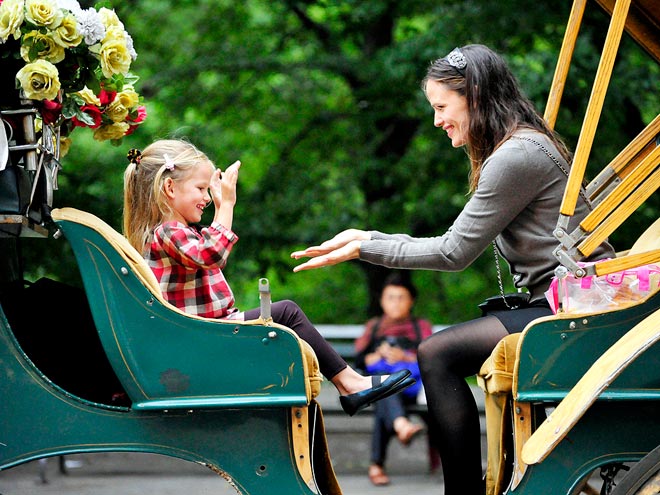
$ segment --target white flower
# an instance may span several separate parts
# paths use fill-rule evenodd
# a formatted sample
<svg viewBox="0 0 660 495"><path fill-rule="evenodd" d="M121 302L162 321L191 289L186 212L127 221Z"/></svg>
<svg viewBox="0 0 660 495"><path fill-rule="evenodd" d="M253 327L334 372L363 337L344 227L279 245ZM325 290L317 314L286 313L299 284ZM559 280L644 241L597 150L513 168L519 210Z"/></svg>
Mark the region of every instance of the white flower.
<svg viewBox="0 0 660 495"><path fill-rule="evenodd" d="M93 7L76 13L75 14L79 24L79 29L84 38L86 44L90 46L101 41L105 36L105 28L97 11Z"/></svg>
<svg viewBox="0 0 660 495"><path fill-rule="evenodd" d="M125 32L126 45L127 49L128 50L132 60L135 61L137 57L137 53L134 47L133 39L132 38L128 32Z"/></svg>
<svg viewBox="0 0 660 495"><path fill-rule="evenodd" d="M81 12L82 10L77 0L57 0L58 7L69 11L77 15L77 14Z"/></svg>

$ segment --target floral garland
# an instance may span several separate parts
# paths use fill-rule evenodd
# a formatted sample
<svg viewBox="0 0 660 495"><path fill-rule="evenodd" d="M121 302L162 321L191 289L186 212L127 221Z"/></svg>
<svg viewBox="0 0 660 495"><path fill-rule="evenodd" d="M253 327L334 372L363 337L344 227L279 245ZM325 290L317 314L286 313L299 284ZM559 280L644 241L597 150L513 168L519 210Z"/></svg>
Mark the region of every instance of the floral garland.
<svg viewBox="0 0 660 495"><path fill-rule="evenodd" d="M131 37L114 11L104 7L83 9L76 0L0 0L0 63L12 69L8 73L3 69L3 78L12 77L12 83L22 98L30 100L40 110L41 124L60 128L60 157L65 154L71 142L68 136L77 127L93 128L93 138L99 141L111 140L117 145L124 136L131 134L146 118L146 110L134 86L139 77L130 73L130 66L137 56Z"/></svg>

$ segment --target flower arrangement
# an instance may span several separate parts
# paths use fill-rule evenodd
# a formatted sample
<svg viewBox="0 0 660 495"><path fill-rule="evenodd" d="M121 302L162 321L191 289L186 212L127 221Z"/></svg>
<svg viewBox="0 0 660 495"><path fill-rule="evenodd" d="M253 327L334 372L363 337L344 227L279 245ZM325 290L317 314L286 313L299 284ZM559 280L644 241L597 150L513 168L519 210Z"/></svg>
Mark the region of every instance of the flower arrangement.
<svg viewBox="0 0 660 495"><path fill-rule="evenodd" d="M83 9L76 0L0 0L0 63L11 70L3 69L3 78L12 77L13 93L29 100L39 109L40 124L59 129L61 157L70 145L69 134L77 127L92 128L94 139L101 141L110 140L117 145L124 136L131 134L146 118L146 110L134 86L138 78L130 72L130 66L137 56L131 37L114 11L104 7Z"/></svg>

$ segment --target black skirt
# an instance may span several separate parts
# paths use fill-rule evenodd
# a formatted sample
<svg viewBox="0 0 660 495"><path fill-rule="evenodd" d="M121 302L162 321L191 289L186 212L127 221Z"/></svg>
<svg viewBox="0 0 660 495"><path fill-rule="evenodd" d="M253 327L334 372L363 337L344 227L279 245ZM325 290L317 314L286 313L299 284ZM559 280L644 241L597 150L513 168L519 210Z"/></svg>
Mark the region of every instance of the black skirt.
<svg viewBox="0 0 660 495"><path fill-rule="evenodd" d="M536 319L541 317L554 315L546 299L540 299L523 308L509 310L493 311L488 313L488 316L496 316L507 330L509 334L518 333L523 331L527 324Z"/></svg>

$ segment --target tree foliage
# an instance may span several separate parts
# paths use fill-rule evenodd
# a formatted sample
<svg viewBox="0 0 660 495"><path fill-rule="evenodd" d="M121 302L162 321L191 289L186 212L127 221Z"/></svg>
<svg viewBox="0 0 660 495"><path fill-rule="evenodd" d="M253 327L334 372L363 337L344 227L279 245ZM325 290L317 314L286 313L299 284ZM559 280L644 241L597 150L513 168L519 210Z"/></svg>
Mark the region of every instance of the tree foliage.
<svg viewBox="0 0 660 495"><path fill-rule="evenodd" d="M184 136L203 148L221 169L237 159L243 160L234 227L240 238L226 271L241 308L257 306L257 278L268 275L275 299L294 298L315 322L359 322L377 311L378 290L387 270L360 262L292 275L291 251L323 240L348 227L407 233L418 236L442 235L466 201L468 161L464 153L453 149L443 132L432 126L432 114L419 85L429 62L448 53L455 46L482 42L502 54L510 63L524 89L540 110L544 108L570 7L568 2L497 1L445 2L422 0L247 0L121 0L113 4L132 36L139 55L132 68L141 76L138 86L148 108L148 121L119 148L83 140L75 145L78 152L66 157L56 202L90 210L120 229L122 176L127 148L141 148L159 137ZM590 161L601 168L646 124L658 107L658 69L626 38ZM438 323L458 321L475 314L477 301L498 291L492 253L487 251L464 273L416 272L413 279L420 286L419 311ZM587 14L585 33L578 44L557 127L571 146L576 142L607 25L601 11ZM617 234L622 247L657 215L658 205L652 200L641 208L641 218ZM643 81L644 92L628 81Z"/></svg>

